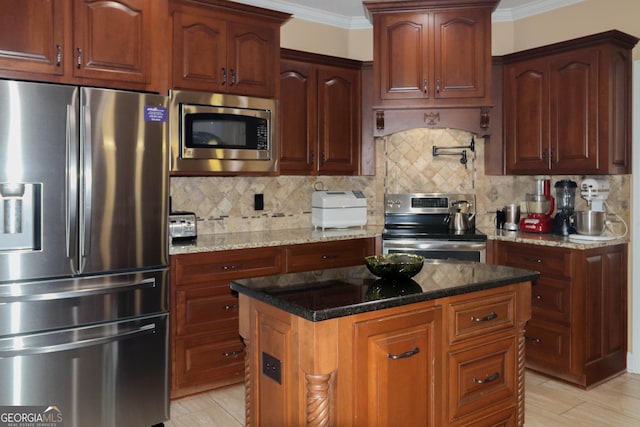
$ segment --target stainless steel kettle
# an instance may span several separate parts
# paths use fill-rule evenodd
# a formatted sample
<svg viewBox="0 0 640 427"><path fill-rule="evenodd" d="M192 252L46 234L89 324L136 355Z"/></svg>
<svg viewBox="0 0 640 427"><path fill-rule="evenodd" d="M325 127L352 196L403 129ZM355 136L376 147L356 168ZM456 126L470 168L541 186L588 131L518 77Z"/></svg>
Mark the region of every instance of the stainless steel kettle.
<svg viewBox="0 0 640 427"><path fill-rule="evenodd" d="M468 201L462 200L460 201L454 202L450 208L450 213L446 220L448 223L448 228L455 232L463 232L472 229L473 225L472 221L476 213L469 213L469 209L471 205Z"/></svg>

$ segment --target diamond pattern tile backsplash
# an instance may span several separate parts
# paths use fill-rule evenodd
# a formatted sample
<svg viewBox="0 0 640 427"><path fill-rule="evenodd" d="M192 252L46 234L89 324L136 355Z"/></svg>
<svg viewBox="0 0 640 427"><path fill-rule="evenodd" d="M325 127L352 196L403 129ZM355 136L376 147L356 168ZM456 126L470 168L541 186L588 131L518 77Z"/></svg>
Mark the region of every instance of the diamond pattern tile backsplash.
<svg viewBox="0 0 640 427"><path fill-rule="evenodd" d="M376 176L321 176L315 177L293 176L267 177L171 177L172 209L194 211L199 218L198 229L199 234L209 234L244 231L280 230L311 227L311 195L314 189L339 190L362 190L367 197L368 211L368 225L383 225L383 198L385 193L426 192L469 192L476 193L477 225L482 231L494 228L495 210L507 204L523 202L526 193L533 191L535 176L489 176L484 174L484 140L464 131L448 129L424 129L420 128L394 134L375 140ZM630 216L631 176L626 175L607 176L611 185L611 194L607 201L610 211L617 213L628 225ZM466 167L460 161L460 154L433 157L433 146L446 147L468 146L474 137L475 153L468 150ZM264 211L254 211L254 196L258 193L264 194ZM572 179L579 184L583 176L547 176L553 184L560 179ZM576 210L587 210L585 201L576 194ZM622 234L625 225L616 221L611 226ZM446 150L459 153L461 149Z"/></svg>

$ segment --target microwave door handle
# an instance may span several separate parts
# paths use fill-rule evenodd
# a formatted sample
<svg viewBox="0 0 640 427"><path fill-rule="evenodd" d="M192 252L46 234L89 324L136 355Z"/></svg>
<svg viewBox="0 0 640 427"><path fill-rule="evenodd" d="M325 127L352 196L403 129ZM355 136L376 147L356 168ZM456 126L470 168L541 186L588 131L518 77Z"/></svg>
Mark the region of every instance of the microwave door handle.
<svg viewBox="0 0 640 427"><path fill-rule="evenodd" d="M81 114L83 118L81 152L82 161L81 178L82 204L81 208L80 243L80 250L81 264L79 270L82 271L85 260L90 254L91 230L92 198L92 127L90 111L85 105L81 105Z"/></svg>
<svg viewBox="0 0 640 427"><path fill-rule="evenodd" d="M77 251L77 220L78 192L78 179L77 122L77 115L73 105L67 105L66 118L66 151L65 155L67 168L65 178L65 228L66 234L65 238L66 250L66 256L72 261L72 271L75 271Z"/></svg>

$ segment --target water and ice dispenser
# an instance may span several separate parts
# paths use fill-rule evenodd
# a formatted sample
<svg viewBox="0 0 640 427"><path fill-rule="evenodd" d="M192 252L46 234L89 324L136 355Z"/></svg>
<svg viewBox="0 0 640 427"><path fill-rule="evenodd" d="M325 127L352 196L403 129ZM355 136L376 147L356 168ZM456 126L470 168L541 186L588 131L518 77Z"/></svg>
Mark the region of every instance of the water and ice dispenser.
<svg viewBox="0 0 640 427"><path fill-rule="evenodd" d="M39 236L37 232L39 228L39 211L40 204L38 200L41 184L21 183L0 183L0 251L17 250L39 250Z"/></svg>

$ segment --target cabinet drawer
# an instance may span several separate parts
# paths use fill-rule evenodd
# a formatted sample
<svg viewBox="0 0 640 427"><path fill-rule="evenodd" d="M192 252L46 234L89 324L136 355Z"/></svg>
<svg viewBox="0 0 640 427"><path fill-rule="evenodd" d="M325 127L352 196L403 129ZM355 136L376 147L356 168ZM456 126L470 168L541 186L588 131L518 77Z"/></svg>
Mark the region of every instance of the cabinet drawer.
<svg viewBox="0 0 640 427"><path fill-rule="evenodd" d="M286 272L298 272L329 268L333 268L364 264L364 257L373 254L373 244L372 239L354 239L347 240L324 242L288 246L286 249Z"/></svg>
<svg viewBox="0 0 640 427"><path fill-rule="evenodd" d="M527 325L525 334L526 346L525 350L527 365L533 364L537 367L549 368L568 369L570 362L570 336L569 329L566 327L546 322L542 322L531 320Z"/></svg>
<svg viewBox="0 0 640 427"><path fill-rule="evenodd" d="M489 426L494 427L514 427L518 426L518 417L517 406L516 406L497 412L493 411L486 411L484 414L488 412L491 414L483 418L481 414L474 414L459 422L452 424L455 427L485 427Z"/></svg>
<svg viewBox="0 0 640 427"><path fill-rule="evenodd" d="M176 297L175 304L175 313L176 331L178 336L195 333L204 332L237 336L238 332L238 297L232 293L227 284L225 293L221 294L218 287L204 287L177 289L175 293Z"/></svg>
<svg viewBox="0 0 640 427"><path fill-rule="evenodd" d="M175 269L176 285L225 281L229 281L234 279L255 277L281 273L283 264L282 250L276 246L275 248L267 248L245 249L222 251L172 256L172 265Z"/></svg>
<svg viewBox="0 0 640 427"><path fill-rule="evenodd" d="M449 304L448 309L449 339L451 344L486 334L508 329L515 327L515 292L504 292L497 294L492 290L487 296L470 299L457 299Z"/></svg>
<svg viewBox="0 0 640 427"><path fill-rule="evenodd" d="M456 352L449 353L449 420L453 421L470 413L501 402L510 401L515 404L517 400L516 380L517 338L511 337Z"/></svg>
<svg viewBox="0 0 640 427"><path fill-rule="evenodd" d="M570 277L571 255L570 250L538 245L514 244L507 242L501 242L499 246L501 263L509 266L538 271L544 276Z"/></svg>
<svg viewBox="0 0 640 427"><path fill-rule="evenodd" d="M208 389L218 381L224 381L227 385L236 382L241 382L244 378L244 360L245 354L244 345L239 336L237 338L219 342L215 336L202 336L175 339L175 356L174 385L185 388L203 385Z"/></svg>
<svg viewBox="0 0 640 427"><path fill-rule="evenodd" d="M545 319L558 322L563 322L568 324L570 320L570 311L571 283L568 281L559 280L547 277L542 277L533 284L532 289L532 314L535 319Z"/></svg>

